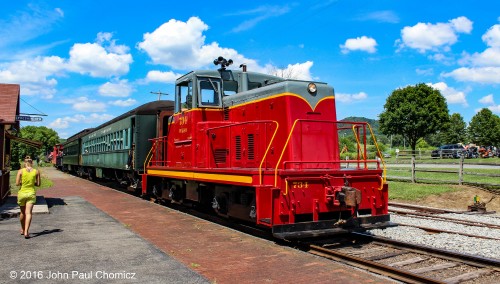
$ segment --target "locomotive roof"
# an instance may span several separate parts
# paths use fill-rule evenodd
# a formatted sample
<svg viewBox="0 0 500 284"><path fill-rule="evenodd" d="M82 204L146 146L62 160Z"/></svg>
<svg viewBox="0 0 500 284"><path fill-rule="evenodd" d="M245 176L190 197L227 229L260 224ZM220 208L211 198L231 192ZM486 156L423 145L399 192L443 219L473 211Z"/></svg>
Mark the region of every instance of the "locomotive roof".
<svg viewBox="0 0 500 284"><path fill-rule="evenodd" d="M215 77L224 79L225 80L238 80L239 75L244 72L241 70L231 70L227 69L225 70L198 70L192 71L178 78L175 82L181 82L191 77L192 75L199 76ZM247 71L246 73L251 81L255 82L259 82L263 85L268 85L266 84L280 82L287 80L287 79L281 77L255 72Z"/></svg>

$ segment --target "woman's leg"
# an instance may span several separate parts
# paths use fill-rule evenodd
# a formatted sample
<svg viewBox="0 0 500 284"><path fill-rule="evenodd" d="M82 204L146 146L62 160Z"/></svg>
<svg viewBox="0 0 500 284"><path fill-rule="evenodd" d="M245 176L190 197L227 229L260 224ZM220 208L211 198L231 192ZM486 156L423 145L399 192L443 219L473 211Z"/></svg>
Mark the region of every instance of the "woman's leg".
<svg viewBox="0 0 500 284"><path fill-rule="evenodd" d="M21 232L21 234L24 234L25 230L25 216L26 206L20 206L20 217L21 229L22 227Z"/></svg>
<svg viewBox="0 0 500 284"><path fill-rule="evenodd" d="M25 218L24 233L25 237L29 237L29 230L32 218L32 212L34 204L32 203L26 203Z"/></svg>

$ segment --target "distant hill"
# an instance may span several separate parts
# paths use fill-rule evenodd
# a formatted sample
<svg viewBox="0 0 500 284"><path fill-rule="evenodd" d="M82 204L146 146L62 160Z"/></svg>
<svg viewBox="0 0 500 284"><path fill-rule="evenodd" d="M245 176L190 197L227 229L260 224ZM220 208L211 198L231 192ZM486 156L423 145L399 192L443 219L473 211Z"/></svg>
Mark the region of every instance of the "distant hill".
<svg viewBox="0 0 500 284"><path fill-rule="evenodd" d="M363 117L347 117L339 121L358 122L367 122L371 127L375 135L379 135L379 121L374 119L371 119ZM349 134L353 132L350 130L343 130L339 133L341 133L345 132ZM346 124L344 125L338 125L341 126L349 126Z"/></svg>

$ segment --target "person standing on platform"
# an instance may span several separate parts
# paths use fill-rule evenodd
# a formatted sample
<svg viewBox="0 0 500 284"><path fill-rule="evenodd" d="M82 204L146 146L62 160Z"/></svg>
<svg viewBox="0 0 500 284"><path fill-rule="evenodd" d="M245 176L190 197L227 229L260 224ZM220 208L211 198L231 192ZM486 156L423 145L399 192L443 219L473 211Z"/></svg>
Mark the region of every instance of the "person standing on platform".
<svg viewBox="0 0 500 284"><path fill-rule="evenodd" d="M36 193L35 186L40 186L41 180L40 175L40 171L33 168L33 161L30 156L27 156L24 161L24 168L20 169L16 177L16 185L22 185L18 193L18 200L17 202L20 207L20 213L21 233L26 239L30 238L29 231L30 226L32 218L32 213L33 207L36 202Z"/></svg>

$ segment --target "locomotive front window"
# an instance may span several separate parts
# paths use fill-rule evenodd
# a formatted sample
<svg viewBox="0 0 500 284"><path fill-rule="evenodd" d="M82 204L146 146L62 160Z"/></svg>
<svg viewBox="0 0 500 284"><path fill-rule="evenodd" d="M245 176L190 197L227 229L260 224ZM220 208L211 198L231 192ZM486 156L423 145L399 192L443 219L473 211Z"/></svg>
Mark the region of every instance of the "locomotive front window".
<svg viewBox="0 0 500 284"><path fill-rule="evenodd" d="M221 87L220 89L221 84L220 80L215 79L211 78L200 78L198 87L199 95L199 107L219 107L220 105Z"/></svg>

